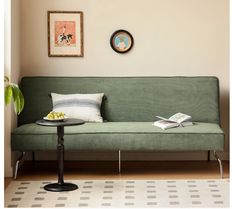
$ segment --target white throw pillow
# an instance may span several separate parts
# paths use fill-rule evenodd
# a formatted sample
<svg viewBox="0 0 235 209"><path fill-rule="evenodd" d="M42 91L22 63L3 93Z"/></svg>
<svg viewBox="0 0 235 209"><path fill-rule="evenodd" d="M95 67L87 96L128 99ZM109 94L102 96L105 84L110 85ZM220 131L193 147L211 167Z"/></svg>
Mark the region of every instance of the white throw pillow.
<svg viewBox="0 0 235 209"><path fill-rule="evenodd" d="M72 118L81 119L85 121L94 122L103 122L103 118L101 116L100 109L102 101L102 99L104 95L103 93L89 94L61 94L51 93L53 106L53 111L65 113L68 118Z"/></svg>

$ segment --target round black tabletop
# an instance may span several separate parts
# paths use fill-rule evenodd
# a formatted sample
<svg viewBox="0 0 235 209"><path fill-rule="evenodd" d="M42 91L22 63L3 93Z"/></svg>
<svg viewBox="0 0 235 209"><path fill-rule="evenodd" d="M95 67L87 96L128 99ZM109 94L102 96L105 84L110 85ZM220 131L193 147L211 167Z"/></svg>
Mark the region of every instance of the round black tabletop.
<svg viewBox="0 0 235 209"><path fill-rule="evenodd" d="M65 119L61 121L51 121L43 119L39 119L41 120L37 120L35 123L39 125L46 126L56 127L61 126L66 126L81 125L85 123L83 120L79 119Z"/></svg>

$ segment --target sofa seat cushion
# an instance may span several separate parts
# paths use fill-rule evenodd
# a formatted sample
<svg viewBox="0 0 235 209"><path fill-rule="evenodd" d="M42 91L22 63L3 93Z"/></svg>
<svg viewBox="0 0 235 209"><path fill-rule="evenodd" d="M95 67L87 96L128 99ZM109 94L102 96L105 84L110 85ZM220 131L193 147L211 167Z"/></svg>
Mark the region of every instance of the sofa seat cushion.
<svg viewBox="0 0 235 209"><path fill-rule="evenodd" d="M103 123L85 123L84 125L65 127L64 145L66 150L142 150L183 151L223 150L224 148L224 133L218 124L212 123L206 123L196 122L194 126L181 127L164 130L154 126L152 122L107 122ZM13 151L26 151L49 150L56 150L57 146L57 142L56 127L50 127L40 126L33 123L20 126L12 132L11 146Z"/></svg>

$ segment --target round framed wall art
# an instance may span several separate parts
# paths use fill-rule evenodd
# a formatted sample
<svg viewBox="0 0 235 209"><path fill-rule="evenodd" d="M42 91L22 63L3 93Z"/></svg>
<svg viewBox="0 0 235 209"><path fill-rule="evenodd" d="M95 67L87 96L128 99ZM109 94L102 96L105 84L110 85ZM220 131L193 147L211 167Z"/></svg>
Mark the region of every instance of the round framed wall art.
<svg viewBox="0 0 235 209"><path fill-rule="evenodd" d="M125 53L129 51L130 51L133 46L134 42L134 40L132 36L128 31L124 30L116 30L112 35L110 39L110 44L113 50L117 52L118 53Z"/></svg>

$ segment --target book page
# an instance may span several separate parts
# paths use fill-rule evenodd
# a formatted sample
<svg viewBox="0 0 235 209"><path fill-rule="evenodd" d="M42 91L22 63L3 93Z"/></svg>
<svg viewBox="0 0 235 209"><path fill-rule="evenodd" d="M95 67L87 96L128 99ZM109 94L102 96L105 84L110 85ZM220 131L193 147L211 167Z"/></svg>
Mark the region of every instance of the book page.
<svg viewBox="0 0 235 209"><path fill-rule="evenodd" d="M154 125L162 129L166 129L175 127L179 126L179 124L172 121L160 120L159 121L155 121L153 125Z"/></svg>
<svg viewBox="0 0 235 209"><path fill-rule="evenodd" d="M181 113L176 113L176 114L170 117L169 120L179 123L181 123L185 121L187 121L191 119L191 116Z"/></svg>
<svg viewBox="0 0 235 209"><path fill-rule="evenodd" d="M162 120L169 120L165 118L160 116L155 116L158 118Z"/></svg>

